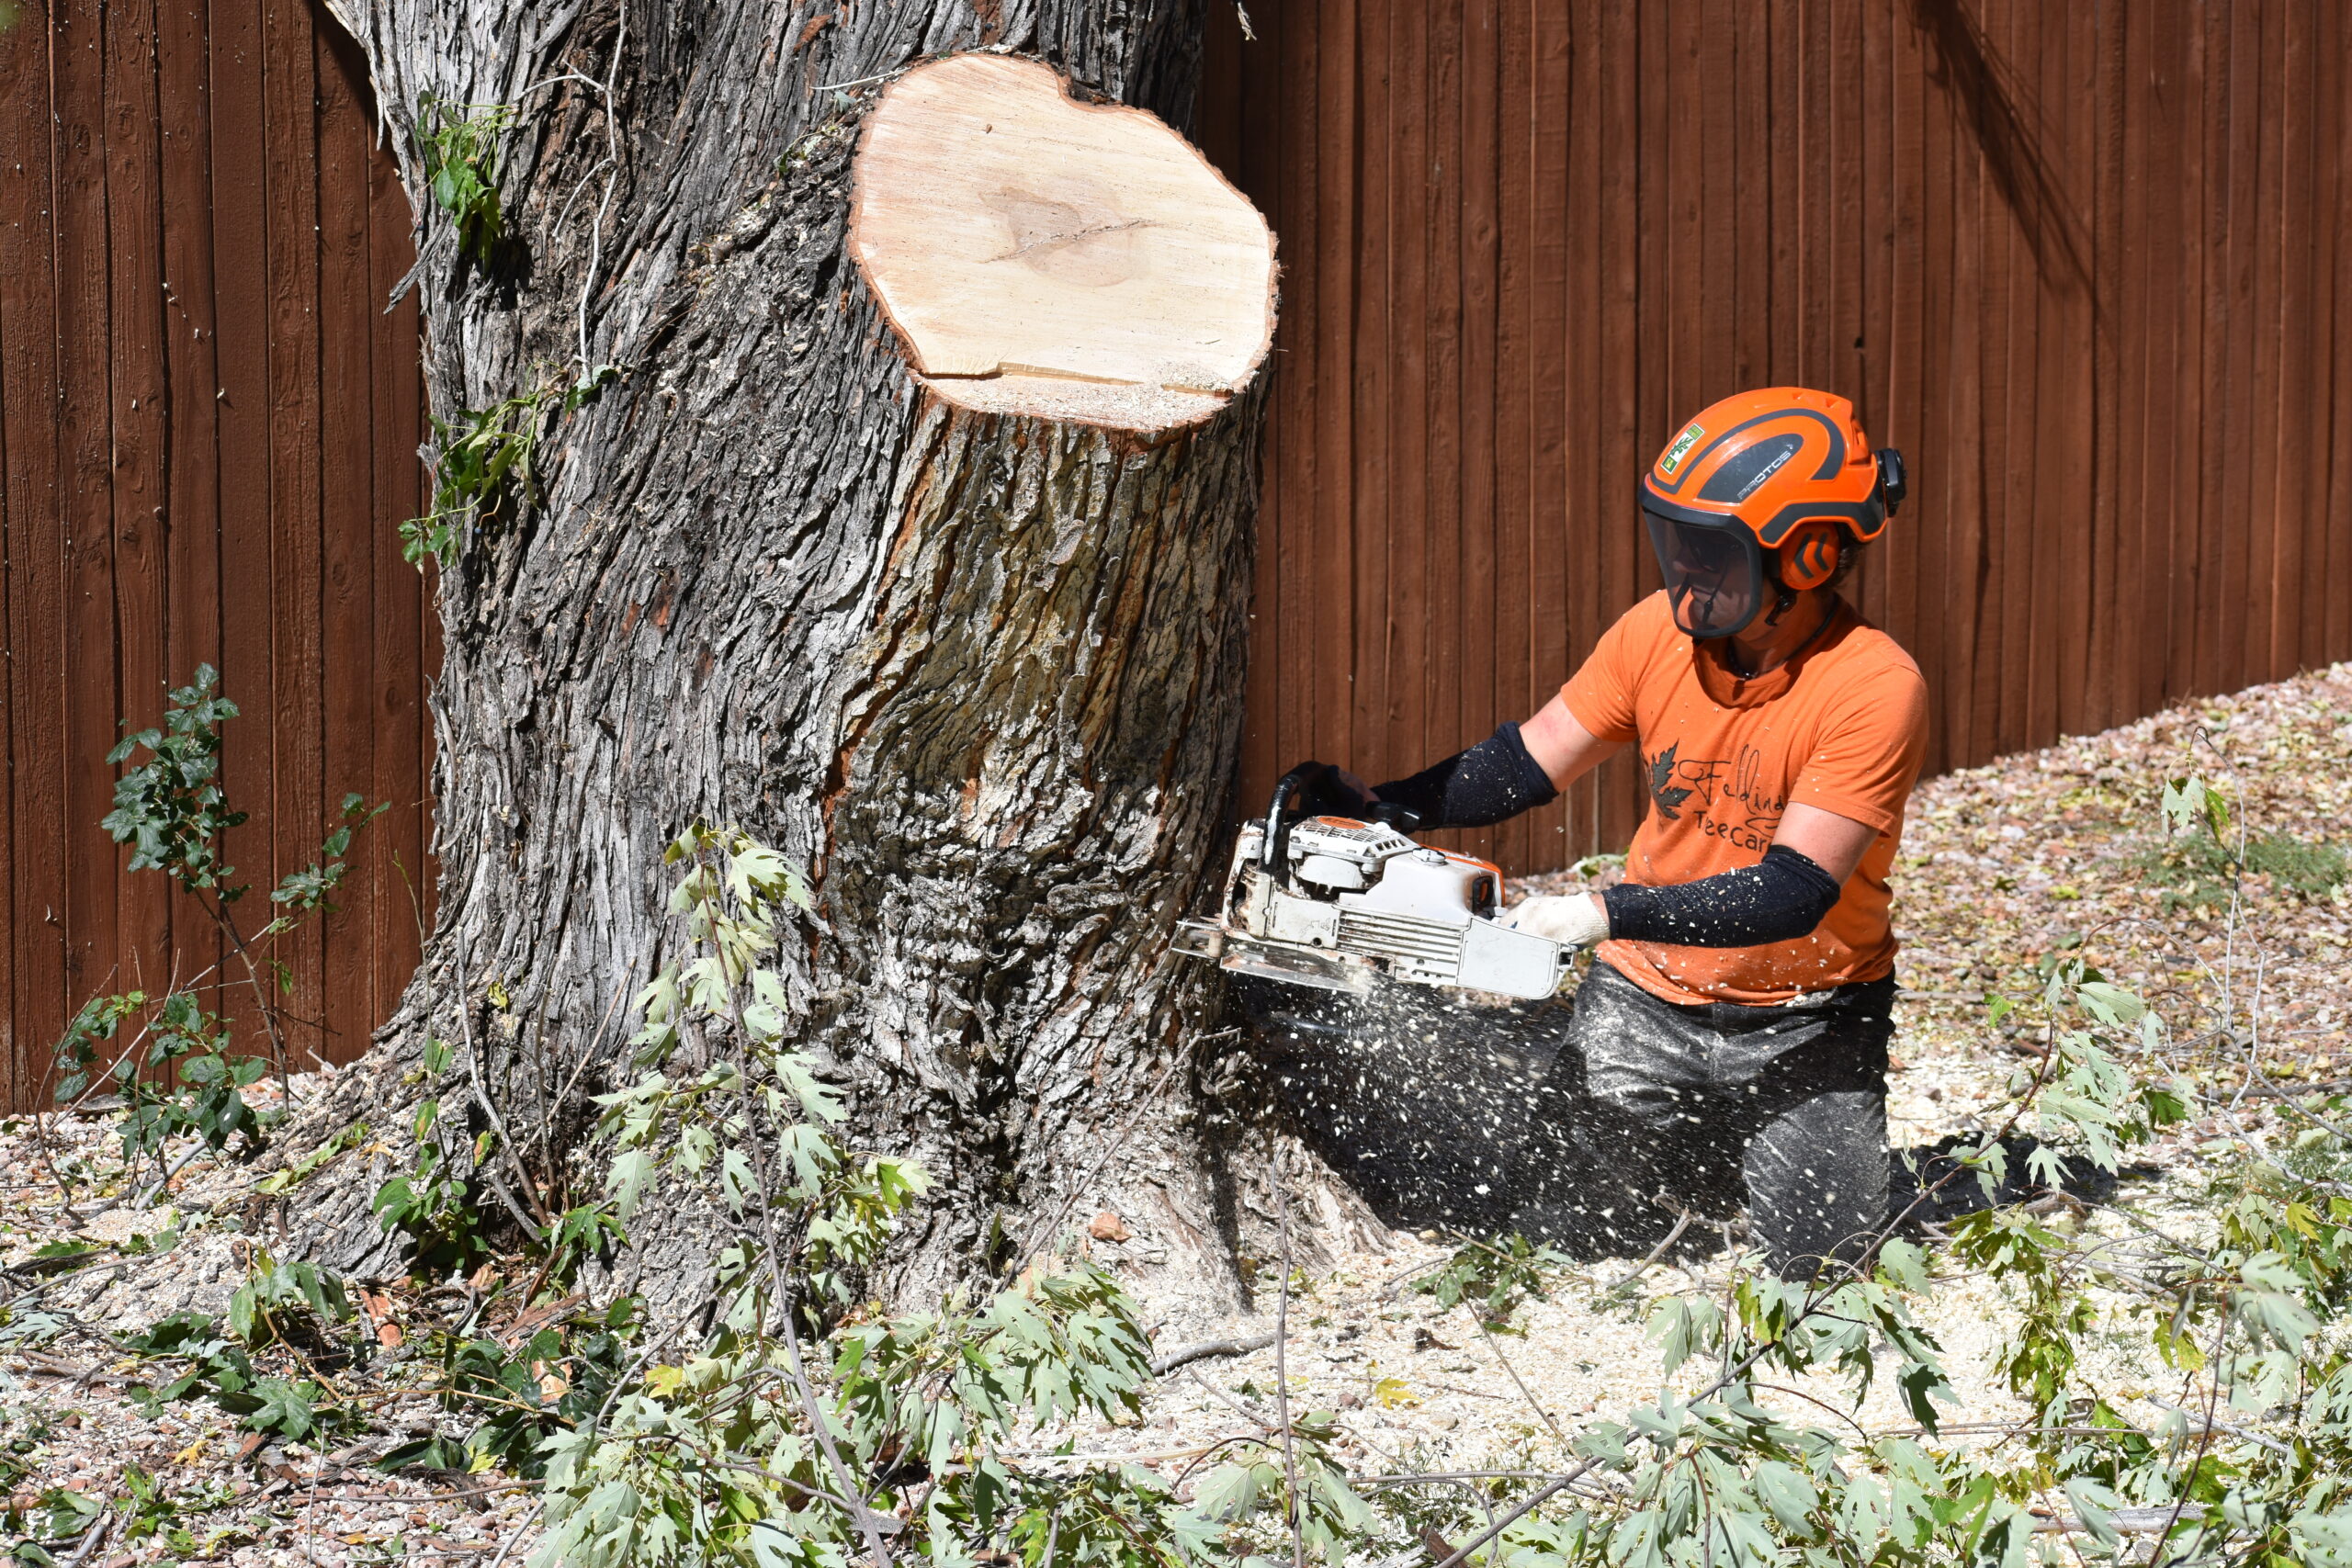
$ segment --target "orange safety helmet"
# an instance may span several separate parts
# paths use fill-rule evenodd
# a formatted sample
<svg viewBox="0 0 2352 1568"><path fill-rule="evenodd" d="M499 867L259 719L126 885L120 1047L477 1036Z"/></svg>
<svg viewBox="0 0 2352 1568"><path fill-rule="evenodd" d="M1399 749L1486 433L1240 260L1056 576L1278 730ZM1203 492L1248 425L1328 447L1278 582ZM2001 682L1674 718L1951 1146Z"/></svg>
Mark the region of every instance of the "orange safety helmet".
<svg viewBox="0 0 2352 1568"><path fill-rule="evenodd" d="M1770 388L1741 393L1709 406L1681 429L1642 479L1639 500L1679 628L1695 638L1724 637L1744 630L1763 610L1767 582L1775 586L1774 622L1802 592L1830 581L1848 546L1879 538L1906 492L1904 465L1895 449L1871 450L1847 398L1798 388Z"/></svg>

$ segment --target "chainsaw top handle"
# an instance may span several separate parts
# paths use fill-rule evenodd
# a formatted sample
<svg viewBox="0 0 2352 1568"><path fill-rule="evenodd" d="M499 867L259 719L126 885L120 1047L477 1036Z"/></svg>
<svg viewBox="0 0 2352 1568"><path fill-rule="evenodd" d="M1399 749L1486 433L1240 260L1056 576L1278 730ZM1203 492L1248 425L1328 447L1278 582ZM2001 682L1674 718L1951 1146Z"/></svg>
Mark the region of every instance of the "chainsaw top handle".
<svg viewBox="0 0 2352 1568"><path fill-rule="evenodd" d="M1278 886L1288 886L1287 841L1292 825L1303 818L1335 811L1369 819L1408 834L1420 825L1419 815L1403 807L1385 801L1363 799L1343 783L1340 769L1333 764L1310 761L1293 767L1277 783L1266 815L1261 850L1260 869L1274 877ZM1290 805L1295 795L1302 796L1295 810Z"/></svg>

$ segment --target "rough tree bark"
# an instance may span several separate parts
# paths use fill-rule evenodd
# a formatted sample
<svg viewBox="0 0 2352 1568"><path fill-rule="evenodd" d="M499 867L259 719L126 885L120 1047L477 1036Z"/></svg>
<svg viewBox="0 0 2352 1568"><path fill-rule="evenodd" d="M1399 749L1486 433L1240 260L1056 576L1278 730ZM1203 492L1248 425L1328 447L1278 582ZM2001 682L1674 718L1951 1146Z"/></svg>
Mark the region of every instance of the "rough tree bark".
<svg viewBox="0 0 2352 1568"><path fill-rule="evenodd" d="M383 1128L419 1093L416 1053L428 1032L460 1046L447 1113L501 1123L535 1169L573 1150L633 1028L631 997L679 941L662 914L664 841L693 819L739 823L810 870L822 924L793 963L808 1039L851 1092L862 1136L922 1158L941 1180L896 1280L918 1290L992 1264L1061 1215L1115 1202L1138 1235L1130 1260L1220 1295L1217 1177L1182 1052L1202 993L1163 943L1210 864L1238 740L1260 407L1250 393L1195 426L1146 434L956 408L914 377L845 250L852 158L862 121L892 75L926 56L990 45L1046 61L1080 86L1187 125L1197 63L1201 0L797 1L330 0L364 47L420 224L430 398L442 416L613 365L621 374L545 433L538 500L485 525L438 582L447 659L435 693L440 910L422 969L369 1058L308 1114L311 1139L357 1116ZM511 240L487 267L469 259L424 190L413 119L422 96L520 107L501 177ZM363 1272L390 1261L366 1201L393 1156L345 1160L296 1190L287 1222L321 1258ZM695 1237L653 1236L638 1259L656 1293L695 1292ZM527 1209L530 1197L493 1161L483 1204Z"/></svg>

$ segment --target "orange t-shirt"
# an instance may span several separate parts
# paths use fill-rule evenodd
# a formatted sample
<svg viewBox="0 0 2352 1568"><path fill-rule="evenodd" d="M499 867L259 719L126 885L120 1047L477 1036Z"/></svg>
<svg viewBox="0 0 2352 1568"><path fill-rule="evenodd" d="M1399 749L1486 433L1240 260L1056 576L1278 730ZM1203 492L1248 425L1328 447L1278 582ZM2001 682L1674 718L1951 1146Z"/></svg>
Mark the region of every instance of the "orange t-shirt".
<svg viewBox="0 0 2352 1568"><path fill-rule="evenodd" d="M1905 806L1922 765L1927 727L1926 684L1914 660L1891 638L1841 603L1826 630L1792 662L1752 679L1735 674L1713 647L1702 649L1676 627L1664 592L1645 599L1612 626L1561 693L1567 708L1599 739L1637 742L1651 806L1629 850L1624 880L1647 886L1685 884L1759 862L1775 836L1785 804L1793 800L1870 825L1879 832L1824 921L1805 938L1747 948L1716 949L1610 940L1598 954L1645 990L1674 1003L1773 1004L1843 984L1874 980L1890 974L1897 945L1890 928L1888 875L1897 848Z"/></svg>

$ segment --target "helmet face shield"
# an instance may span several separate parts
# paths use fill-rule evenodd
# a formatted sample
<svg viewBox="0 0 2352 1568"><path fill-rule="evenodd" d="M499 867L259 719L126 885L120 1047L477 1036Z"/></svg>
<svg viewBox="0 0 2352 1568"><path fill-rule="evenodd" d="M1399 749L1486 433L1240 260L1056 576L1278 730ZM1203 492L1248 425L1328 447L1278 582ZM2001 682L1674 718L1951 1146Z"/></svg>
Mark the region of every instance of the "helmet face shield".
<svg viewBox="0 0 2352 1568"><path fill-rule="evenodd" d="M1678 628L1698 640L1730 637L1748 626L1764 606L1765 586L1763 554L1754 536L1737 524L1711 526L1671 519L1645 508L1644 515Z"/></svg>

